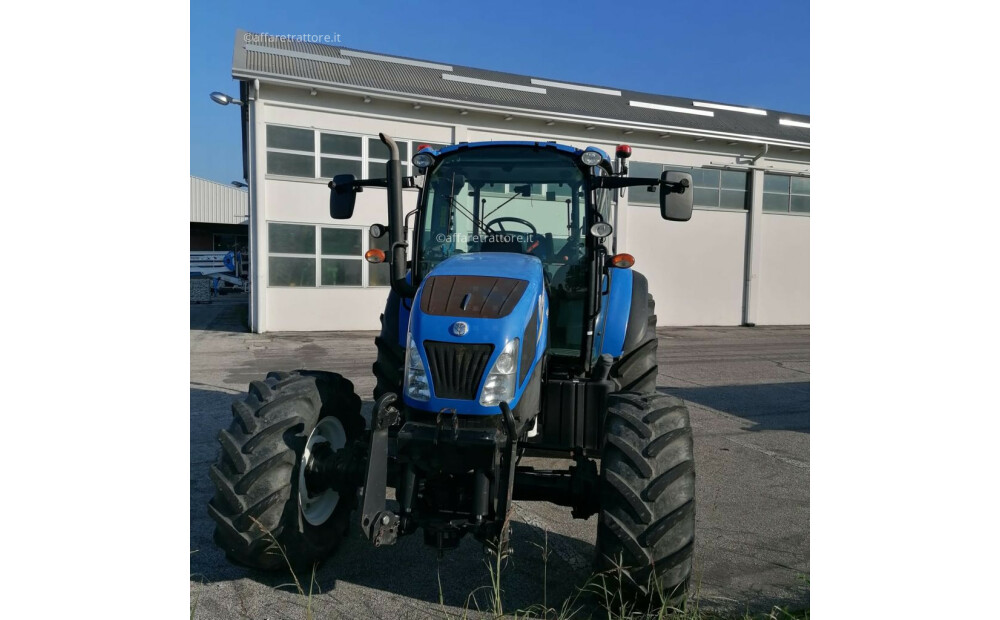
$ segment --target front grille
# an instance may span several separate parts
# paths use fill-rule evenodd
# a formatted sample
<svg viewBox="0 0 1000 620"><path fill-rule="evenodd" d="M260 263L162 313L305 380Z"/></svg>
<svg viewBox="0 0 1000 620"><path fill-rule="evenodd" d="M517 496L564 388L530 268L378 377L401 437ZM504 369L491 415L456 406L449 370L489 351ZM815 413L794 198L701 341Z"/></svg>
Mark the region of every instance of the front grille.
<svg viewBox="0 0 1000 620"><path fill-rule="evenodd" d="M478 387L493 350L493 344L466 344L432 341L423 342L429 365L429 371L434 391L438 398L469 400L475 399Z"/></svg>

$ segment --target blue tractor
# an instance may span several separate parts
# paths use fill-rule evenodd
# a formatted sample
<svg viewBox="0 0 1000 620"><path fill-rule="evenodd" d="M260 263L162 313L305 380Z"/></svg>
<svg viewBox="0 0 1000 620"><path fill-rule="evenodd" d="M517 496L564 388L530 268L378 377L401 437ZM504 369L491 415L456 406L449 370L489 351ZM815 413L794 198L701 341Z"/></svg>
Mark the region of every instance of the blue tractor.
<svg viewBox="0 0 1000 620"><path fill-rule="evenodd" d="M597 516L596 569L626 568L621 595L639 601L683 595L691 574L695 519L693 446L688 412L682 400L656 390L657 366L654 304L644 276L632 269L633 256L615 253L615 194L630 186L658 193L662 218L678 222L691 219L691 175L668 170L658 178L628 177L629 146L618 146L614 162L600 148L579 149L550 142L463 143L435 150L424 146L412 157L414 176L402 177L397 146L389 136L379 136L391 153L384 178L361 180L343 174L330 181L332 218L351 218L357 193L370 186L388 190L388 226L372 225L372 237L386 237L388 251L369 250L366 260L387 263L391 285L377 345L375 401L370 422L361 416L361 400L348 380L335 373L305 370L269 373L265 380L251 382L246 400L234 403L232 425L220 433L221 453L211 472L217 491L208 508L217 523L215 539L231 560L264 570L317 562L330 555L353 522L375 546L392 545L399 537L422 531L425 542L439 550L453 548L468 533L500 550L506 544L513 500L548 501L571 508L575 518ZM566 469L540 470L519 464L523 456L565 457ZM419 189L412 235L402 209L402 188Z"/></svg>

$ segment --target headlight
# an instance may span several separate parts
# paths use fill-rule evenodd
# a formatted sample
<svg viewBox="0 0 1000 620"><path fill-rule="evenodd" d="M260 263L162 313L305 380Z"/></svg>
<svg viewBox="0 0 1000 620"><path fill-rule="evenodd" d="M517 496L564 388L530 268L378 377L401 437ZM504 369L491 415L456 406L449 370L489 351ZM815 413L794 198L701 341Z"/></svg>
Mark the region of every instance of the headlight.
<svg viewBox="0 0 1000 620"><path fill-rule="evenodd" d="M434 158L432 154L425 152L419 152L414 155L412 159L413 165L418 168L429 168L434 162Z"/></svg>
<svg viewBox="0 0 1000 620"><path fill-rule="evenodd" d="M514 394L516 383L516 373L519 350L519 338L514 338L506 344L486 378L480 399L480 405L487 406L496 406L502 401L510 401Z"/></svg>
<svg viewBox="0 0 1000 620"><path fill-rule="evenodd" d="M583 163L588 166L595 166L600 164L603 158L600 152L594 151L585 151L581 154L580 158Z"/></svg>
<svg viewBox="0 0 1000 620"><path fill-rule="evenodd" d="M608 222L597 222L591 226L590 231L591 235L597 238L605 238L612 234L613 228Z"/></svg>
<svg viewBox="0 0 1000 620"><path fill-rule="evenodd" d="M415 349L412 337L408 333L404 365L405 372L404 379L404 390L406 395L416 400L428 401L430 397L430 390L426 372L419 354Z"/></svg>

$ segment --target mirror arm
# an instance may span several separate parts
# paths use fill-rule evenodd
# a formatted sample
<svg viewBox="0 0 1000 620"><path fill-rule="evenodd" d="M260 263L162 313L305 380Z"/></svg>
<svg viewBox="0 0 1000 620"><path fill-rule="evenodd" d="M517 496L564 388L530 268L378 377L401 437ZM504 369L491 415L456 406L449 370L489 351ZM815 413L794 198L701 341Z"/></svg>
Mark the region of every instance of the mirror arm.
<svg viewBox="0 0 1000 620"><path fill-rule="evenodd" d="M387 179L358 179L349 184L343 184L337 185L332 180L328 183L328 187L332 190L342 193L349 191L361 192L364 187L387 187Z"/></svg>
<svg viewBox="0 0 1000 620"><path fill-rule="evenodd" d="M683 194L690 186L689 181L683 180L679 182L670 182L662 181L661 184L667 188L669 193L674 193Z"/></svg>
<svg viewBox="0 0 1000 620"><path fill-rule="evenodd" d="M364 187L380 187L384 188L388 187L388 180L384 178L377 178L375 179L360 179L356 180L350 184L351 188L356 192L361 192ZM410 176L401 178L403 188L415 188L416 186L414 177ZM349 191L345 185L338 186L331 180L327 184L330 189L340 192Z"/></svg>
<svg viewBox="0 0 1000 620"><path fill-rule="evenodd" d="M669 192L683 193L688 188L688 184L684 181L675 183L667 182L657 178L627 177L618 177L602 176L594 179L596 187L614 189L636 186L647 186L652 187L662 185L668 188Z"/></svg>

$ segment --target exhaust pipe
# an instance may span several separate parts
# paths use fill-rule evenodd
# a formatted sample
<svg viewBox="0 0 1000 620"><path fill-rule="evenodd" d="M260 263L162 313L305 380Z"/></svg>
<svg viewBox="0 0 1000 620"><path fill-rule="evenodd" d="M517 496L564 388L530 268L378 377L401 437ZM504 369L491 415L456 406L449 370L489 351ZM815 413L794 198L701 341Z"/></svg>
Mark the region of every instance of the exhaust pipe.
<svg viewBox="0 0 1000 620"><path fill-rule="evenodd" d="M398 148L392 137L380 132L379 139L390 149L390 158L386 165L387 190L388 202L388 221L390 248L391 287L400 297L413 298L418 288L406 280L406 255L407 243L404 231L404 220L402 206L402 179Z"/></svg>

